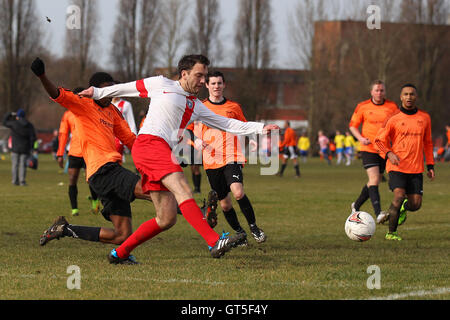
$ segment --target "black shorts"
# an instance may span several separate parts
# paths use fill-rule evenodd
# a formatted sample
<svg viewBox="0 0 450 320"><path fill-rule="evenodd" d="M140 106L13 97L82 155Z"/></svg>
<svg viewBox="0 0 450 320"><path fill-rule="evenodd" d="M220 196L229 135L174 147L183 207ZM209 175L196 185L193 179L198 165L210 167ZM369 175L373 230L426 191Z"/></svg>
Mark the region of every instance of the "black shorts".
<svg viewBox="0 0 450 320"><path fill-rule="evenodd" d="M289 147L284 147L283 152L283 157L286 159L296 159L298 156L298 150L297 146L287 146Z"/></svg>
<svg viewBox="0 0 450 320"><path fill-rule="evenodd" d="M405 189L406 194L416 194L423 195L423 173L415 174L409 174L395 171L391 171L389 174L389 186L392 191L397 188Z"/></svg>
<svg viewBox="0 0 450 320"><path fill-rule="evenodd" d="M135 200L134 190L136 185L140 179L140 177L134 173L124 168L117 163L107 163L97 170L89 179L89 184L94 191L98 194L103 206L102 214L106 220L111 221L110 215L116 215L120 216L131 217L131 208L130 203Z"/></svg>
<svg viewBox="0 0 450 320"><path fill-rule="evenodd" d="M223 167L215 169L211 169L205 170L212 190L216 191L218 195L218 199L222 200L227 197L227 196L230 191L230 185L233 183L243 183L242 164L232 163L233 164L228 164Z"/></svg>
<svg viewBox="0 0 450 320"><path fill-rule="evenodd" d="M86 165L83 157L81 157L69 156L68 161L69 159L69 163L68 168L77 169L86 168Z"/></svg>
<svg viewBox="0 0 450 320"><path fill-rule="evenodd" d="M382 158L379 154L375 153L367 152L363 151L362 150L361 155L363 166L366 170L372 167L378 166L380 174L383 174L385 170L386 164L386 160Z"/></svg>

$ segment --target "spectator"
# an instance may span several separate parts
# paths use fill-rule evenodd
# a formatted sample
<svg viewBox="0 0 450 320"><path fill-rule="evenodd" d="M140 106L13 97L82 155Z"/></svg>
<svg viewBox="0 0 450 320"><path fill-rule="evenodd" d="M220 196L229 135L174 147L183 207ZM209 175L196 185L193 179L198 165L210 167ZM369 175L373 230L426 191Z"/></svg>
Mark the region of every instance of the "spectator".
<svg viewBox="0 0 450 320"><path fill-rule="evenodd" d="M17 185L26 186L26 178L27 158L28 158L36 140L36 135L34 127L25 117L25 112L22 108L16 112L4 114L3 125L11 129L12 144L11 149L12 153L11 157L12 161L12 184Z"/></svg>

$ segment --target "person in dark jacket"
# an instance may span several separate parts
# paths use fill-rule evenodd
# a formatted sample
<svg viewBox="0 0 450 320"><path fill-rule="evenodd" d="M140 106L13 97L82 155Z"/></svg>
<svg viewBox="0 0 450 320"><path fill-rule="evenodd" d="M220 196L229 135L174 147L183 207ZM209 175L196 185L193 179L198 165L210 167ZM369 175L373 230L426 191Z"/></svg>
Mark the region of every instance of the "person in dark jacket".
<svg viewBox="0 0 450 320"><path fill-rule="evenodd" d="M11 129L12 145L12 152L11 156L12 164L12 183L16 185L26 186L26 177L27 159L30 155L30 153L36 140L36 135L34 127L25 117L25 112L22 108L17 111L18 112L6 113L3 119L3 125Z"/></svg>

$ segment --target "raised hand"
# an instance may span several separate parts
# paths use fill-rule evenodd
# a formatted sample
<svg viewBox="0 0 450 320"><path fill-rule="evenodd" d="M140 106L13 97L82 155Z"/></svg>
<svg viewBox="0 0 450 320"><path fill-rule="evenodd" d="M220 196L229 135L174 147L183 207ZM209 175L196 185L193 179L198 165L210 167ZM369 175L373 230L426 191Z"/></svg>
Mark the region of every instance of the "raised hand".
<svg viewBox="0 0 450 320"><path fill-rule="evenodd" d="M45 65L43 61L38 57L32 62L31 67L31 69L36 76L39 77L40 77L45 74Z"/></svg>

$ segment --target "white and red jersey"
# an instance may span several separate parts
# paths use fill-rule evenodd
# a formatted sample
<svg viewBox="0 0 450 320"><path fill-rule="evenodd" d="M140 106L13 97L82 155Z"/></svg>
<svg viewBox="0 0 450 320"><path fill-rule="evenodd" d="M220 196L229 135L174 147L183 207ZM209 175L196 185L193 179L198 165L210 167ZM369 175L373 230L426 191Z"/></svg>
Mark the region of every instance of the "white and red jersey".
<svg viewBox="0 0 450 320"><path fill-rule="evenodd" d="M201 121L207 126L240 135L261 134L263 130L264 124L255 122L244 122L218 115L210 110L196 97L183 90L179 81L174 81L161 76L156 76L132 82L101 88L94 88L93 100L97 100L107 97L135 97L150 98L151 100L146 118L142 127L138 135L145 134L153 135L164 139L172 149L178 142L184 130L189 123L193 121Z"/></svg>
<svg viewBox="0 0 450 320"><path fill-rule="evenodd" d="M131 103L125 100L121 99L117 100L119 101L112 102L112 103L122 114L124 118L127 122L132 132L137 135L137 131L136 124Z"/></svg>

